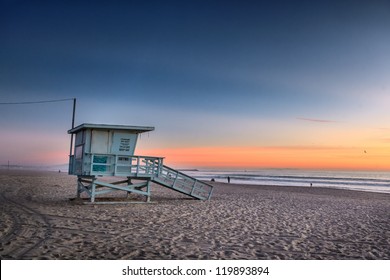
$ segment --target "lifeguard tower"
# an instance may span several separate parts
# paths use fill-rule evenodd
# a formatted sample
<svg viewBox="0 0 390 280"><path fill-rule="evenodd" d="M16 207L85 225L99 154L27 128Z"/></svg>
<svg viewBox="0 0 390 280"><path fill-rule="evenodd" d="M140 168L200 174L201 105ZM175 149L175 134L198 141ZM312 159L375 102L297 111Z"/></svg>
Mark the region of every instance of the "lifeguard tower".
<svg viewBox="0 0 390 280"><path fill-rule="evenodd" d="M78 176L77 197L80 198L82 193L86 193L89 198L91 203L107 203L109 202L100 200L101 196L111 192L124 191L128 194L133 193L145 196L148 203L150 201L151 191L151 181L162 186L200 200L209 200L212 194L213 186L200 181L174 169L164 165L162 157L136 156L134 153L139 134L155 130L154 127L98 124L90 124L84 123L68 131L69 134L75 134L74 146L70 148L74 153L70 155L69 170L69 174ZM113 180L112 182L98 178L105 177ZM132 179L137 180L137 183L133 183ZM122 177L121 180L114 177ZM100 201L95 201L97 197Z"/></svg>

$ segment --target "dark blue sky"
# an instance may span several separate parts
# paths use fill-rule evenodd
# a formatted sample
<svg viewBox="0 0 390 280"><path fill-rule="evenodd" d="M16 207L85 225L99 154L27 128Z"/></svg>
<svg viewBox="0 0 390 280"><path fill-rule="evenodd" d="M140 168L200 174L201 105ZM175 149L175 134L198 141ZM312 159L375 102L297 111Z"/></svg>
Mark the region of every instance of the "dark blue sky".
<svg viewBox="0 0 390 280"><path fill-rule="evenodd" d="M322 119L342 122L360 119L356 111L376 112L365 114L373 120L384 116L383 100L388 103L390 67L390 1L144 1L9 1L0 1L0 102L26 101L74 97L78 99L78 121L144 124L169 127L166 123L173 123L172 129L178 133L190 133L177 119L185 121L189 127L198 126L201 118L214 120L206 132L225 125L224 118L243 118L251 124L268 120L291 125L292 119ZM36 122L51 123L47 116L54 109L58 114L57 122L65 124L69 119L70 105L62 110L44 107L37 111L33 108L20 109L33 116ZM23 116L11 113L16 109L3 106L2 126L25 123ZM192 118L182 116L191 112Z"/></svg>

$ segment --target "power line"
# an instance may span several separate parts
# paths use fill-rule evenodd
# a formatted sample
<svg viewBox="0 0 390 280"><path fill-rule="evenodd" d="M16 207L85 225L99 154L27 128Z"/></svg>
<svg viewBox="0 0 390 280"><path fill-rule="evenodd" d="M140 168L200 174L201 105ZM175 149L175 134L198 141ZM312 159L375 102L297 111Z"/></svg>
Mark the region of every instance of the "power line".
<svg viewBox="0 0 390 280"><path fill-rule="evenodd" d="M68 98L64 99L48 100L35 101L17 102L0 102L0 105L19 105L34 104L49 103L60 102L73 100L76 98Z"/></svg>
<svg viewBox="0 0 390 280"><path fill-rule="evenodd" d="M75 116L76 102L76 98L67 98L65 99L45 100L38 101L34 101L16 102L0 102L0 105L21 105L49 103L60 102L68 101L73 100L73 104L72 123L72 130L74 127ZM71 134L70 154L70 156L72 155L73 139L73 134Z"/></svg>

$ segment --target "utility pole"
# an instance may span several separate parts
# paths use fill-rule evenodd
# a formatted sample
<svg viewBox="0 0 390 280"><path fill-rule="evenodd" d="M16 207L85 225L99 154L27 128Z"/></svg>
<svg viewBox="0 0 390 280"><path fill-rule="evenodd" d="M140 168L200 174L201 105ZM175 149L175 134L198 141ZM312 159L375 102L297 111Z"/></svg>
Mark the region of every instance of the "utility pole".
<svg viewBox="0 0 390 280"><path fill-rule="evenodd" d="M76 102L76 98L73 98L73 107L72 122L72 127L71 127L73 130L74 126L75 118ZM73 139L73 134L71 134L71 139L70 148L69 159L72 155Z"/></svg>
<svg viewBox="0 0 390 280"><path fill-rule="evenodd" d="M74 98L73 101L73 107L72 122L72 130L74 127L75 117L76 103L76 98Z"/></svg>

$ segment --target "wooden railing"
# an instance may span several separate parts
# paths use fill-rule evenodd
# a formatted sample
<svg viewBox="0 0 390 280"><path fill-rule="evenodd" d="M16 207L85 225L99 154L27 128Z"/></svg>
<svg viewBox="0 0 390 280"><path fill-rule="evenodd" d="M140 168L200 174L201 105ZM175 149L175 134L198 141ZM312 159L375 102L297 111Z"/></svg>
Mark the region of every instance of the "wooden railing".
<svg viewBox="0 0 390 280"><path fill-rule="evenodd" d="M167 166L163 165L163 158L159 157L139 156L127 156L107 154L86 154L85 156L90 160L84 160L85 167L82 174L73 173L74 175L89 176L119 176L149 179L157 183L166 187L201 200L209 200L212 194L213 186L189 176L181 172ZM73 164L73 171L77 167L77 163L74 159ZM76 170L82 170L80 168Z"/></svg>
<svg viewBox="0 0 390 280"><path fill-rule="evenodd" d="M161 171L163 164L163 158L159 157L139 156L126 156L120 155L98 154L91 154L91 158L90 171L88 175L95 175L118 176L131 176L152 177L158 175Z"/></svg>

